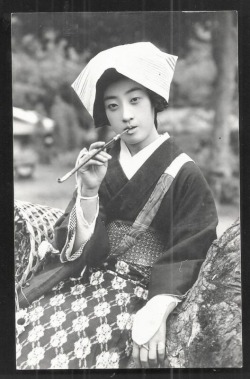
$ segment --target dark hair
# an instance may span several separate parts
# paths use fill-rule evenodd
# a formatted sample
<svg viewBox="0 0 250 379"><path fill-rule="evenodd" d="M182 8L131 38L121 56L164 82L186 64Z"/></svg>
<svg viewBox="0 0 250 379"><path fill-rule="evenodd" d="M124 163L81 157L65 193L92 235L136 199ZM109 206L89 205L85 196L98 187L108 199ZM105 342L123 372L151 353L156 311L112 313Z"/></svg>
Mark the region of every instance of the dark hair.
<svg viewBox="0 0 250 379"><path fill-rule="evenodd" d="M111 68L112 69L107 69L97 82L96 87L96 96L94 104L93 116L95 125L97 127L101 127L109 124L108 118L107 118L105 110L103 98L105 90L109 85L125 78L127 79L127 77L119 73L115 69ZM152 91L145 87L148 94L151 102L155 110L155 115L154 122L157 129L157 113L162 111L168 107L167 101L161 96Z"/></svg>

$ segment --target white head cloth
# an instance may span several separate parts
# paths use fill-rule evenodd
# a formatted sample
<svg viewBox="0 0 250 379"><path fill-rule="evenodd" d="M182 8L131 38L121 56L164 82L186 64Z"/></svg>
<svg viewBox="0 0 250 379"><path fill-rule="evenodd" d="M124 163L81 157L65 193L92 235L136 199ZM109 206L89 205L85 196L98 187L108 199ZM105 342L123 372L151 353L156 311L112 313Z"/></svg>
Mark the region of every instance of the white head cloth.
<svg viewBox="0 0 250 379"><path fill-rule="evenodd" d="M138 43L122 45L103 51L98 54L92 59L89 62L74 82L72 86L90 115L93 117L93 111L96 94L96 84L98 80L107 69L112 68L116 69L119 73L137 82L147 88L162 96L168 103L169 97L170 85L172 80L176 63L178 57L163 52L150 42L138 42Z"/></svg>

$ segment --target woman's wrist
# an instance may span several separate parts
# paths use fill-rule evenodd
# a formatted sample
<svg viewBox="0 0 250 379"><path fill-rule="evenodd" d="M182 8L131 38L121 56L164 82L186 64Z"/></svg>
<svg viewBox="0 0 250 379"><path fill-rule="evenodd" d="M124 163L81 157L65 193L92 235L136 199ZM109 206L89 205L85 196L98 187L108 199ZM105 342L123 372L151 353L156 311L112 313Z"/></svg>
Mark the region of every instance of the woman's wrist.
<svg viewBox="0 0 250 379"><path fill-rule="evenodd" d="M99 195L98 197L98 194L97 194L93 196L83 196L79 195L80 200L94 200L98 199Z"/></svg>
<svg viewBox="0 0 250 379"><path fill-rule="evenodd" d="M176 304L177 303L173 302L168 305L167 306L165 313L163 318L165 319L163 320L167 320L167 319L171 313L172 313L176 306Z"/></svg>
<svg viewBox="0 0 250 379"><path fill-rule="evenodd" d="M96 189L98 188L92 189L87 189L82 187L80 193L79 192L80 197L85 198L94 198L98 196L98 189L100 188Z"/></svg>

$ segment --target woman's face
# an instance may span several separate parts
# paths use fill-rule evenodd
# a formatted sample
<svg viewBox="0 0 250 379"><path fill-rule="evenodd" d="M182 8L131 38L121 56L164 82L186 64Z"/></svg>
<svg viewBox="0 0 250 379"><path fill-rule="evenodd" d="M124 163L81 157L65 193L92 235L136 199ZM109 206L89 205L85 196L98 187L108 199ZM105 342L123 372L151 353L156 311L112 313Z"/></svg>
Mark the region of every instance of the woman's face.
<svg viewBox="0 0 250 379"><path fill-rule="evenodd" d="M134 126L135 128L122 136L122 138L133 155L158 138L158 134L154 124L154 108L144 87L131 79L124 78L108 86L104 93L104 105L106 114L112 128L116 133L120 133L129 126Z"/></svg>

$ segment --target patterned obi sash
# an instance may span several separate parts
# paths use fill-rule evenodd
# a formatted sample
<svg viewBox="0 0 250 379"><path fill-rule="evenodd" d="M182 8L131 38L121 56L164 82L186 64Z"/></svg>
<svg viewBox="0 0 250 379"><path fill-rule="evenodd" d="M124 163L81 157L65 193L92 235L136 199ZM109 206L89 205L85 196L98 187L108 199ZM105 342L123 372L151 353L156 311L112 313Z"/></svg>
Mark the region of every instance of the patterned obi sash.
<svg viewBox="0 0 250 379"><path fill-rule="evenodd" d="M131 233L132 227L131 223L126 223L123 221L117 220L112 222L107 226L107 230L109 238L110 248L109 260L121 260L129 265L131 275L136 277L139 273L140 279L144 279L145 284L148 284L150 278L152 265L163 255L166 250L164 242L153 228L149 228L139 235L126 250L121 251L122 243L125 237Z"/></svg>
<svg viewBox="0 0 250 379"><path fill-rule="evenodd" d="M106 226L109 238L110 248L109 260L114 259L121 260L129 264L134 269L141 274L146 283L148 283L151 275L151 269L154 264L164 253L166 249L163 239L157 231L150 227L153 220L160 207L163 198L166 194L180 169L186 162L193 161L185 154L183 153L176 157L161 176L156 185L148 200L139 214L133 224L119 220L113 221Z"/></svg>

